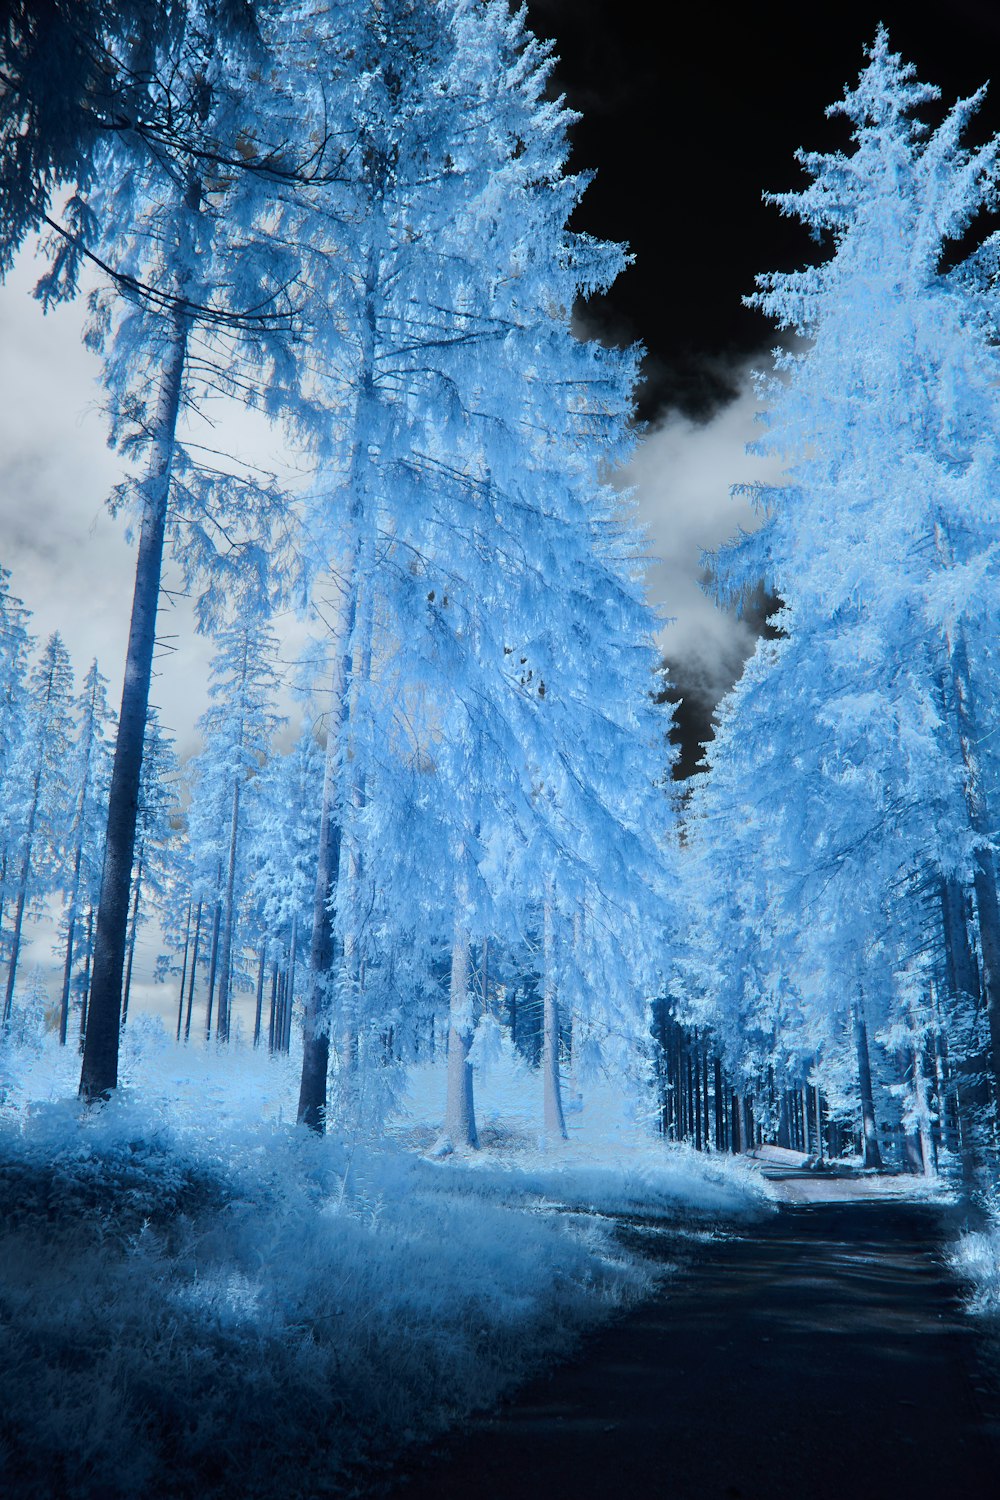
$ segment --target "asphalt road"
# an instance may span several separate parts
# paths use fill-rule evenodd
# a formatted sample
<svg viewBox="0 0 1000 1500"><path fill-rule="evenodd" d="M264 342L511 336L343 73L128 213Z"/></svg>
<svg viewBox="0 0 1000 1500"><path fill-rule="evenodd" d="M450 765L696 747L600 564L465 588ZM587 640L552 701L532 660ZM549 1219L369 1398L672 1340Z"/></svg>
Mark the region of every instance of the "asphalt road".
<svg viewBox="0 0 1000 1500"><path fill-rule="evenodd" d="M939 1208L897 1196L856 1198L850 1185L812 1186L792 1174L780 1212L734 1237L710 1241L646 1304L587 1340L576 1359L522 1390L507 1406L411 1456L406 1468L369 1493L397 1500L743 1500L992 1500L1000 1495L1000 1399L980 1335L960 1305L960 1290L942 1260L946 1231ZM661 1254L674 1260L676 1248L665 1235Z"/></svg>

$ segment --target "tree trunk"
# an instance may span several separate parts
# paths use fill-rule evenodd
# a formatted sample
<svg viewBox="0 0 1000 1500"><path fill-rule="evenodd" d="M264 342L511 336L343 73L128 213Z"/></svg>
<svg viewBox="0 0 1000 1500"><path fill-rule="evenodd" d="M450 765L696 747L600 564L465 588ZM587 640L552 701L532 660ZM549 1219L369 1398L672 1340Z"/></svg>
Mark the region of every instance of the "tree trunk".
<svg viewBox="0 0 1000 1500"><path fill-rule="evenodd" d="M468 932L464 886L460 885L457 901L451 962L446 1111L443 1132L439 1147L445 1149L470 1149L478 1147L474 1109L473 1074L468 1059L473 1033L472 1005L469 990L470 941Z"/></svg>
<svg viewBox="0 0 1000 1500"><path fill-rule="evenodd" d="M73 950L75 933L75 915L71 914L68 920L66 952L60 999L59 1040L61 1047L67 1044L69 1008L69 1000L71 983Z"/></svg>
<svg viewBox="0 0 1000 1500"><path fill-rule="evenodd" d="M231 822L223 916L219 986L217 1034L222 1040L228 1041L230 1033L231 990L235 916L235 885L239 829L240 785L236 780L233 789Z"/></svg>
<svg viewBox="0 0 1000 1500"><path fill-rule="evenodd" d="M141 884L143 869L144 852L140 850L135 882L131 918L128 936L127 958L124 981L121 1010L121 1025L124 1029L127 1020L133 964L136 942L141 893Z"/></svg>
<svg viewBox="0 0 1000 1500"><path fill-rule="evenodd" d="M291 1033L297 960L297 915L292 915L290 947L285 989L284 1006L282 1014L282 1051L287 1054L290 1050Z"/></svg>
<svg viewBox="0 0 1000 1500"><path fill-rule="evenodd" d="M863 1146L863 1167L882 1169L883 1165L878 1142L871 1073L867 1030L862 1011L862 1002L859 998L853 1009L853 1032L858 1066L860 1099L862 1112Z"/></svg>
<svg viewBox="0 0 1000 1500"><path fill-rule="evenodd" d="M272 965L269 1014L269 1033L268 1038L269 1052L273 1054L276 1050L276 1044L278 1017L277 1012L278 972L278 962L276 958Z"/></svg>
<svg viewBox="0 0 1000 1500"><path fill-rule="evenodd" d="M192 951L192 957L188 988L184 1033L184 1038L187 1042L190 1037L194 993L199 955L203 901L200 897L196 911L195 930Z"/></svg>
<svg viewBox="0 0 1000 1500"><path fill-rule="evenodd" d="M182 970L179 989L178 1011L175 1041L180 1042L183 1024L185 989L190 942L190 936L192 905L190 898L187 904L184 947L183 951Z"/></svg>
<svg viewBox="0 0 1000 1500"><path fill-rule="evenodd" d="M87 930L85 956L84 977L81 996L81 1009L79 1043L81 1058L84 1051L88 1017L91 977L91 970L93 943L94 911L92 905L88 909Z"/></svg>
<svg viewBox="0 0 1000 1500"><path fill-rule="evenodd" d="M543 1118L546 1138L565 1140L567 1136L561 1095L559 1067L560 1022L556 967L554 917L551 888L546 896L543 912L543 962L544 966L542 1075L543 1079Z"/></svg>
<svg viewBox="0 0 1000 1500"><path fill-rule="evenodd" d="M187 344L188 323L179 314L174 320L163 371L153 429L155 436L146 482L124 680L108 808L107 834L93 963L93 974L80 1083L80 1096L89 1101L107 1098L117 1085L122 984L131 875L133 864L140 778L162 568L165 528Z"/></svg>
<svg viewBox="0 0 1000 1500"><path fill-rule="evenodd" d="M702 1148L701 1080L700 1075L700 1050L698 1042L698 1033L696 1028L691 1049L692 1087L692 1098L694 1118L695 1149L700 1152Z"/></svg>
<svg viewBox="0 0 1000 1500"><path fill-rule="evenodd" d="M216 980L217 974L219 940L221 917L221 902L217 898L214 909L209 969L208 990L206 1014L206 1041L211 1039Z"/></svg>
<svg viewBox="0 0 1000 1500"><path fill-rule="evenodd" d="M320 1133L325 1127L331 1027L333 1016L334 936L332 906L339 878L340 846L340 827L334 816L336 762L339 749L340 710L343 694L343 672L342 668L334 682L333 702L336 719L328 726L317 865L313 905L313 927L310 951L308 985L304 1017L303 1058L298 1105L298 1121Z"/></svg>
<svg viewBox="0 0 1000 1500"><path fill-rule="evenodd" d="M815 1123L817 1143L817 1157L821 1162L824 1158L824 1140L822 1118L821 1098L819 1086L815 1085L813 1090L814 1096Z"/></svg>
<svg viewBox="0 0 1000 1500"><path fill-rule="evenodd" d="M259 1046L262 1022L262 1011L267 942L263 940L260 949L259 964L256 991L255 1019L253 1039L253 1045L255 1049Z"/></svg>
<svg viewBox="0 0 1000 1500"><path fill-rule="evenodd" d="M80 877L82 861L82 835L78 840L75 853L73 878L68 908L67 929L67 940L60 1000L59 1042L61 1046L65 1046L67 1041L72 964L76 922L76 913L79 897Z"/></svg>

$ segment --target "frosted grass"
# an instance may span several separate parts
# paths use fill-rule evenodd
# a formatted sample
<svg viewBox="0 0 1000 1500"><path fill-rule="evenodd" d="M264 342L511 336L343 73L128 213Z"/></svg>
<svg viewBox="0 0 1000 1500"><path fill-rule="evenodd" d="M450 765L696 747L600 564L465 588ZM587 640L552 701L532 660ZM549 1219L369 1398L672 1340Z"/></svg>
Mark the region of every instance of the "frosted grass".
<svg viewBox="0 0 1000 1500"><path fill-rule="evenodd" d="M73 1096L76 1057L46 1044L7 1056L0 1124L0 1263L3 1279L0 1354L5 1372L1 1488L24 1497L149 1494L272 1496L283 1491L292 1454L298 1493L338 1494L352 1466L383 1462L405 1444L492 1402L538 1367L568 1352L583 1329L651 1292L657 1271L615 1237L611 1212L670 1219L671 1224L760 1212L767 1194L750 1170L660 1146L627 1120L601 1144L589 1140L608 1101L564 1151L545 1154L525 1134L529 1103L508 1126L494 1109L490 1127L501 1144L472 1158L428 1159L405 1142L429 1129L419 1101L434 1079L419 1078L393 1138L375 1143L332 1134L322 1140L293 1127L295 1062L236 1047L227 1052L174 1047L151 1027L137 1027L128 1043L125 1090L108 1107L83 1117ZM494 1090L511 1108L535 1077L506 1070Z"/></svg>

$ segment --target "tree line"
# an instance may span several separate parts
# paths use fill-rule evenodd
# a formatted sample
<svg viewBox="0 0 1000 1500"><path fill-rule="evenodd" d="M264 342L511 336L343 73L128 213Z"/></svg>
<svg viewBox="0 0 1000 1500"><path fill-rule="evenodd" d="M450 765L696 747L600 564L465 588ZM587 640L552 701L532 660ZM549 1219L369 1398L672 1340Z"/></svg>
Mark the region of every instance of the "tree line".
<svg viewBox="0 0 1000 1500"><path fill-rule="evenodd" d="M785 340L762 384L762 449L782 460L784 480L755 494L762 524L707 560L722 602L738 605L765 585L781 609L717 718L707 774L673 793L652 618L642 596L642 535L608 475L629 453L637 355L580 337L573 309L619 274L625 252L567 227L586 183L567 171L569 112L551 93L551 56L504 3L325 4L62 5L50 11L15 8L5 34L3 262L32 230L49 234L43 302L73 295L84 261L102 270L87 338L102 355L113 438L137 472L112 497L138 534L136 587L121 709L113 730L94 676L91 711L105 726L66 788L106 810L104 832L60 855L67 952L81 942L88 987L81 1094L97 1100L112 1091L136 928L172 840L168 937L180 973L178 1032L190 1035L197 976L205 983L205 1030L228 1037L236 994L252 996L255 1041L287 1048L297 1013L304 1037L299 1117L311 1126L382 1094L397 1065L445 1042L449 1077L442 1145L475 1145L472 1050L505 1029L542 1067L546 1131L565 1133L560 1077L619 1059L657 1084L664 1131L717 1150L775 1138L819 1155L851 1146L876 1165L889 1128L913 1167L995 1151L1000 1045L1000 933L994 849L997 499L996 239L972 227L996 194L998 143L963 144L979 96L921 123L938 98L878 35L858 84L837 107L852 135L845 150L800 155L807 185L776 198L829 252L809 270L763 276L753 301ZM183 814L153 813L157 725L148 705L164 550L170 547L217 643L213 697ZM67 737L59 650L50 642L30 676L37 748L22 750L8 817L8 1012L36 849L44 848L45 747ZM185 419L219 394L264 411L296 446L311 474L304 490L198 446ZM316 614L301 737L278 746L272 614L294 598ZM16 603L5 593L7 676L27 671Z"/></svg>
<svg viewBox="0 0 1000 1500"><path fill-rule="evenodd" d="M670 756L656 694L655 622L642 596L642 537L608 473L628 452L637 355L580 338L571 323L579 300L608 285L625 263L624 252L566 227L586 182L567 172L569 110L550 94L551 56L505 3L246 5L197 0L181 5L54 7L61 45L29 6L7 23L5 55L12 79L1 120L16 213L4 225L6 251L42 227L50 262L36 292L46 305L74 293L85 262L100 270L86 340L101 355L113 440L135 471L111 497L137 536L136 578L121 705L115 721L97 891L86 905L88 985L80 1094L95 1101L113 1091L135 931L167 837L144 820L153 748L149 690L165 552L169 547L219 648L203 752L190 767L191 800L170 879L187 1030L197 967L208 963L207 1029L228 1036L235 993L253 988L259 1039L270 985L269 1040L286 1048L297 1003L305 1036L299 1118L322 1129L333 1076L340 1104L372 1091L427 1009L445 1003L449 1065L443 1146L476 1143L471 1064L477 1006L528 982L538 992L546 1129L563 1134L559 1055L572 1024L578 1052L604 1057L641 1039L659 960L656 937L673 816L663 783ZM296 446L312 476L305 492L197 444L186 418L220 395L264 411ZM306 731L293 753L274 755L272 612L293 598L318 611Z"/></svg>

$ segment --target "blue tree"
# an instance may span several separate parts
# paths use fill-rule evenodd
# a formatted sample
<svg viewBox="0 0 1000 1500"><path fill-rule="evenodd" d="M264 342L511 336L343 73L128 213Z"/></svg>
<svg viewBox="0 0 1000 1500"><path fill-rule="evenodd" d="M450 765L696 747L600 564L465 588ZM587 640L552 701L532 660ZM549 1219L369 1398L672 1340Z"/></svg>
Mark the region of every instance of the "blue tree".
<svg viewBox="0 0 1000 1500"><path fill-rule="evenodd" d="M2 1022L6 1024L11 1016L25 913L32 901L49 891L62 854L65 826L65 810L71 796L66 773L74 735L71 663L60 635L51 635L29 676L23 733L18 746L18 763L14 776L19 789L13 810L15 903Z"/></svg>

